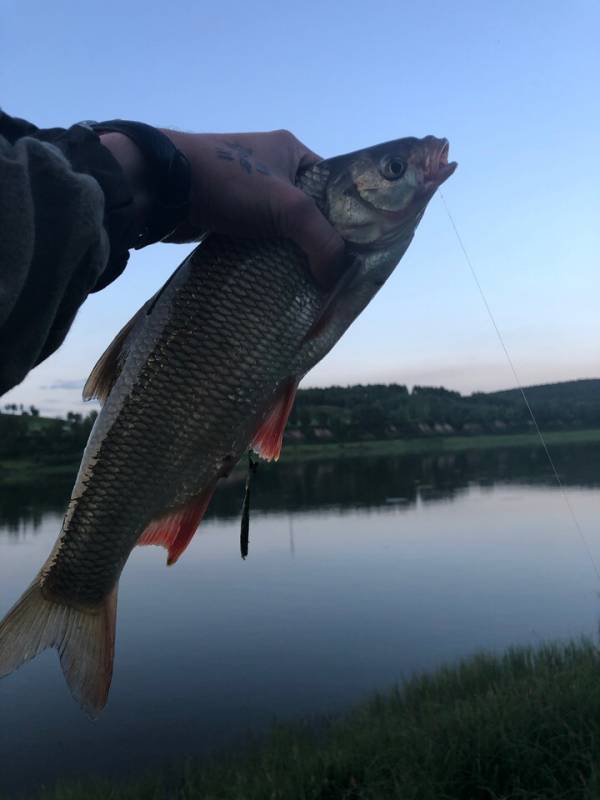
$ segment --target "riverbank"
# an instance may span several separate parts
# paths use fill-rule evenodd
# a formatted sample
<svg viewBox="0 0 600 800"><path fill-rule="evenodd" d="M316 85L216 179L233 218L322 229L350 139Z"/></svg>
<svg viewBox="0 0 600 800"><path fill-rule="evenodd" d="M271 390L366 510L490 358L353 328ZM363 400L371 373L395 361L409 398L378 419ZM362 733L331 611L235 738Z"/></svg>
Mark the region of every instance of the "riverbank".
<svg viewBox="0 0 600 800"><path fill-rule="evenodd" d="M501 656L481 655L412 680L403 688L373 699L348 715L316 728L298 725L274 730L268 739L243 755L238 754L207 763L188 763L167 779L156 777L122 787L106 782L65 786L36 796L36 800L241 800L437 800L560 799L587 800L600 797L600 654L594 644L583 642L564 645L549 645L537 650L514 649Z"/></svg>
<svg viewBox="0 0 600 800"><path fill-rule="evenodd" d="M6 487L34 485L47 480L63 481L72 483L77 473L79 462L69 461L62 463L46 463L24 458L22 459L0 459L0 488Z"/></svg>
<svg viewBox="0 0 600 800"><path fill-rule="evenodd" d="M282 452L281 460L354 456L359 455L405 455L502 448L541 446L538 434L533 433L475 435L471 436L436 436L405 439L381 440L319 444L286 445ZM544 433L544 439L548 445L574 444L600 442L600 429L553 431Z"/></svg>
<svg viewBox="0 0 600 800"><path fill-rule="evenodd" d="M437 436L407 439L381 440L319 444L286 444L282 450L281 461L285 462L318 459L384 455L411 455L461 452L471 450L541 446L537 433L521 433L517 434L504 434L442 437ZM36 461L26 458L20 459L0 460L0 487L34 484L44 480L74 480L79 464L73 460L62 462L55 457L50 464L41 459ZM544 434L546 443L551 446L600 442L600 429L553 431Z"/></svg>

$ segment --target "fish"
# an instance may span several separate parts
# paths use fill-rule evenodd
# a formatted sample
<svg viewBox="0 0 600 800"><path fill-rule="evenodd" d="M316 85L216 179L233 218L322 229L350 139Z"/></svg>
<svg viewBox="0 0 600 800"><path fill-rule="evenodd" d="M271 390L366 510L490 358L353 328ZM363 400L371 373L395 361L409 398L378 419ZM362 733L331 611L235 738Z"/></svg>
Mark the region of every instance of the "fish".
<svg viewBox="0 0 600 800"><path fill-rule="evenodd" d="M210 233L119 333L93 369L84 388L84 398L98 398L103 405L89 437L57 541L35 579L0 624L0 677L6 676L47 648L55 648L71 694L92 718L106 705L113 671L118 583L126 561L136 545L160 545L167 549L167 564L174 564L187 547L202 520L219 480L227 476L248 448L267 460L279 458L284 431L300 381L330 350L384 284L408 248L431 196L458 166L448 160L449 141L431 136L402 138L317 162L299 173L296 183L314 202L345 240L344 268L335 288L327 292L312 279L304 253L291 241L277 238L242 238Z"/></svg>

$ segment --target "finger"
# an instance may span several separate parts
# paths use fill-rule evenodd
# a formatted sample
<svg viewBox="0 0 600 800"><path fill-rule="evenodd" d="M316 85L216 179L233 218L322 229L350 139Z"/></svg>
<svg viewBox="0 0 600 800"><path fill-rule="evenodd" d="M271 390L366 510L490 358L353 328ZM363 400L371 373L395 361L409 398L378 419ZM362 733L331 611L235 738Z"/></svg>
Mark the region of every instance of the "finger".
<svg viewBox="0 0 600 800"><path fill-rule="evenodd" d="M192 225L192 223L188 221L184 221L170 234L161 241L167 243L174 243L179 244L197 241L202 237L202 233L198 228L198 226Z"/></svg>
<svg viewBox="0 0 600 800"><path fill-rule="evenodd" d="M283 129L271 132L271 136L276 143L276 149L281 152L287 152L293 161L297 171L298 169L305 168L323 159L322 157L310 149L293 134L288 130Z"/></svg>
<svg viewBox="0 0 600 800"><path fill-rule="evenodd" d="M303 145L301 145L301 149L299 153L298 172L309 167L318 162L323 160L322 157L317 154L313 151L307 148Z"/></svg>
<svg viewBox="0 0 600 800"><path fill-rule="evenodd" d="M300 141L294 137L295 141L295 152L297 163L295 174L293 177L299 172L323 160L321 156L309 148Z"/></svg>
<svg viewBox="0 0 600 800"><path fill-rule="evenodd" d="M276 143L276 148L282 153L287 153L288 166L287 173L290 181L294 182L298 173L303 170L322 160L322 157L310 149L293 134L287 130L273 131Z"/></svg>
<svg viewBox="0 0 600 800"><path fill-rule="evenodd" d="M319 210L313 200L303 192L290 185L282 184L280 203L277 216L279 232L282 236L292 239L308 256L310 268L316 282L324 289L331 289L340 275L343 265L344 241Z"/></svg>

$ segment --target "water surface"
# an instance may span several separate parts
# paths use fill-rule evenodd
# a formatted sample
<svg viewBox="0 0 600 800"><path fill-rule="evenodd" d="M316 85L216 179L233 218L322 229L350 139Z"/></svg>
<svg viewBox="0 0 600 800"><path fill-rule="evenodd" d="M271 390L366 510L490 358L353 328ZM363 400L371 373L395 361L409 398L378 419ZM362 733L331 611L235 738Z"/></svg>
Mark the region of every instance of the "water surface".
<svg viewBox="0 0 600 800"><path fill-rule="evenodd" d="M136 549L121 578L114 679L108 707L94 723L81 712L68 693L54 652L47 652L0 683L0 789L13 794L67 777L144 771L164 761L243 744L250 732L259 733L273 721L338 711L416 672L479 650L586 634L596 638L599 583L539 447L433 456L376 457L283 464L260 470L255 488L249 558L243 562L239 555L239 521L243 476L236 476L221 488L197 536L176 567L166 569L164 551L154 547ZM34 493L12 489L0 494L0 614L5 612L33 577L56 539L69 486L42 486ZM561 477L595 557L600 561L600 446L564 446L553 449Z"/></svg>

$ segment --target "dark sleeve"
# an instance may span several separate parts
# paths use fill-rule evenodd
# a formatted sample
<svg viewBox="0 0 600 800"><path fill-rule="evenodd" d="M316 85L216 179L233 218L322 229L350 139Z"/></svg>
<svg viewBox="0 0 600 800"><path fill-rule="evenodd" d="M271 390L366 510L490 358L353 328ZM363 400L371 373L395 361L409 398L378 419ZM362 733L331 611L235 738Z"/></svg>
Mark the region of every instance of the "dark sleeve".
<svg viewBox="0 0 600 800"><path fill-rule="evenodd" d="M103 288L121 273L127 261L129 248L135 239L133 200L120 166L91 129L79 124L69 129L39 130L29 123L9 116L0 111L0 395L20 382L31 368L46 358L62 343L79 307L90 292Z"/></svg>

